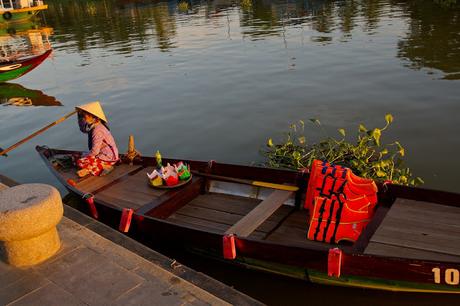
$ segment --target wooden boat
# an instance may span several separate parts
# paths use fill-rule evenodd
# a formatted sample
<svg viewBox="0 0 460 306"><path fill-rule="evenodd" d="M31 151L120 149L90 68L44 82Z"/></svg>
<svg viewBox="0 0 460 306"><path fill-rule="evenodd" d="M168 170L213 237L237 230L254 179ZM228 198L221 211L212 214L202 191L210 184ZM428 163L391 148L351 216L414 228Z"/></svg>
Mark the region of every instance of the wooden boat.
<svg viewBox="0 0 460 306"><path fill-rule="evenodd" d="M0 63L0 82L5 82L10 80L15 79L29 72L35 68L39 65L51 54L52 50L48 50L39 55L28 57L17 60L13 60L5 62Z"/></svg>
<svg viewBox="0 0 460 306"><path fill-rule="evenodd" d="M1 13L0 22L0 27L12 23L21 22L26 21L37 15L40 11L48 9L48 5L43 4L43 1L39 0L35 0L32 2L28 0L15 0L17 1L9 0L0 0L0 15Z"/></svg>
<svg viewBox="0 0 460 306"><path fill-rule="evenodd" d="M124 210L132 209L134 213L128 233L143 240L161 241L168 244L186 247L201 254L252 268L306 280L317 283L398 291L442 293L460 293L460 194L394 185L379 186L379 201L373 218L353 245L340 245L306 240L308 211L302 208L309 174L300 172L208 162L186 161L194 171L192 181L183 187L175 189L155 189L149 186L146 176L156 165L155 158L143 157L131 164L121 163L107 176L78 178L74 168L66 169L53 162L54 158L68 156L78 152L37 147L38 152L53 173L68 190L79 196L92 195L96 210L90 213L91 202L80 201L79 209L118 229ZM267 182L298 187L297 192L268 188ZM225 259L223 253L227 254L233 245L237 256L233 259ZM163 160L167 162L176 162L176 160Z"/></svg>

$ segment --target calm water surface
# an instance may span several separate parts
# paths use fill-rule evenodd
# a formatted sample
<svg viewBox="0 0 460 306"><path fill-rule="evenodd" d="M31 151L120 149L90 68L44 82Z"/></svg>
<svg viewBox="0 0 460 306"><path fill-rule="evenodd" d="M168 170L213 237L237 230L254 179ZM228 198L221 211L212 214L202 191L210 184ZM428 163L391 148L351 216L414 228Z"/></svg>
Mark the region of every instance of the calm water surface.
<svg viewBox="0 0 460 306"><path fill-rule="evenodd" d="M258 152L268 137L280 138L291 122L318 117L331 134L341 127L353 132L361 122L370 127L383 126L385 113L393 113L395 121L383 140L390 142L398 139L406 148L407 164L415 174L424 178L427 187L460 192L460 184L458 179L460 140L460 6L447 6L428 1L365 0L361 1L264 1L259 0L182 2L172 1L68 1L48 0L49 8L39 20L24 27L39 29L53 28L48 40L54 49L53 56L28 75L0 87L0 146L7 147L33 131L69 112L78 104L101 99L121 151L125 151L129 134L135 134L137 148L144 154L153 154L158 148L166 156L247 164L264 160ZM359 305L403 305L454 301L453 297L436 297L323 287L222 267L184 258L186 262L246 291L265 302L281 304L289 297L291 303L305 304L311 298L323 304L337 303L345 298ZM74 120L69 120L22 146L0 161L0 172L23 182L44 182L58 185L34 151L35 144L46 144L51 147L85 149L86 139L78 130ZM3 45L25 39L20 29L8 29L13 36L1 36ZM18 107L7 102L16 96L29 96L34 105ZM309 126L305 132L311 141L319 138L318 130Z"/></svg>

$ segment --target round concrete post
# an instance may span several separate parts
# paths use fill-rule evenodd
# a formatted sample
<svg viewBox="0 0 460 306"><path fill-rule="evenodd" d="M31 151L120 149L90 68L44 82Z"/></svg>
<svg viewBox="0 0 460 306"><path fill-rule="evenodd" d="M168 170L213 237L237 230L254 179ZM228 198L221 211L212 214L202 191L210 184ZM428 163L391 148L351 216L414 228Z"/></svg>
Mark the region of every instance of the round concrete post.
<svg viewBox="0 0 460 306"><path fill-rule="evenodd" d="M56 227L63 215L63 210L62 201L59 193L56 188L43 184L24 184L6 189L0 192L0 244L1 256L4 261L14 266L27 266L39 263L47 259L56 253L60 247L60 241Z"/></svg>

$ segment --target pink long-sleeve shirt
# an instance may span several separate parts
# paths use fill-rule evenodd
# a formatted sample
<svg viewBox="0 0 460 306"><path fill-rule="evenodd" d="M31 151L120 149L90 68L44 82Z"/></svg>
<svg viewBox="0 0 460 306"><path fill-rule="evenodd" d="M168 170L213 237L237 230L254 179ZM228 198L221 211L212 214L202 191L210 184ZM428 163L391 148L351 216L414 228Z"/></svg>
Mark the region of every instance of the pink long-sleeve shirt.
<svg viewBox="0 0 460 306"><path fill-rule="evenodd" d="M91 137L90 142L90 151L86 156L91 156L106 161L118 161L118 149L116 145L115 141L109 130L101 122L92 129L88 136Z"/></svg>

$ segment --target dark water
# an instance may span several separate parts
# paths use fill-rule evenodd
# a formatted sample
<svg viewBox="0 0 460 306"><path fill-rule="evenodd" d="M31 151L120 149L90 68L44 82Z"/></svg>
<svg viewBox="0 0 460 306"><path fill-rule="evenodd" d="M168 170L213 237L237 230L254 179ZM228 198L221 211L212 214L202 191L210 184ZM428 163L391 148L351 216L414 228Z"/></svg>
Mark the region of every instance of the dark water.
<svg viewBox="0 0 460 306"><path fill-rule="evenodd" d="M427 187L460 192L460 184L458 179L460 138L460 5L450 5L436 0L402 1L383 0L343 1L183 1L68 1L48 0L49 8L37 21L23 25L21 29L0 30L2 49L11 52L37 52L35 43L31 45L27 30L53 28L53 33L46 32L54 52L52 57L26 76L0 87L0 146L4 148L70 111L77 105L94 100L101 100L121 150L125 150L129 134L134 134L139 151L152 155L158 148L166 156L247 164L262 161L259 151L268 137L280 138L291 122L318 117L329 132L334 133L337 128L346 128L350 136L360 122L369 127L383 126L385 113L392 113L396 120L382 139L391 142L398 139L406 148L407 163L416 175L423 177ZM186 263L202 269L266 302L306 304L312 297L316 304L330 304L348 300L359 305L389 305L433 304L453 305L453 298L345 289L311 285L235 269L184 258ZM0 172L23 182L44 182L58 185L34 152L34 146L38 144L64 148L85 149L86 141L73 120L69 120L22 146L0 161ZM318 130L309 126L305 132L311 140L319 139ZM29 97L24 106L11 105L15 97Z"/></svg>

